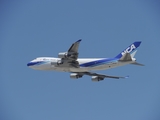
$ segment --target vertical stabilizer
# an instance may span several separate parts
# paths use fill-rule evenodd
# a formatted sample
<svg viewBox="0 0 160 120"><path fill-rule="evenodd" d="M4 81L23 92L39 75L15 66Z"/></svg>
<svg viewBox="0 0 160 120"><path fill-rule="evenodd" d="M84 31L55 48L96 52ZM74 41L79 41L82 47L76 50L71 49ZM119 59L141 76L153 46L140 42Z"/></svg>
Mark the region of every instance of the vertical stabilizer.
<svg viewBox="0 0 160 120"><path fill-rule="evenodd" d="M127 54L125 53L130 53L131 57L134 57L137 51L137 48L140 46L141 42L142 41L137 41L133 43L119 54L115 57L118 58L119 58L119 59L123 57L125 55Z"/></svg>

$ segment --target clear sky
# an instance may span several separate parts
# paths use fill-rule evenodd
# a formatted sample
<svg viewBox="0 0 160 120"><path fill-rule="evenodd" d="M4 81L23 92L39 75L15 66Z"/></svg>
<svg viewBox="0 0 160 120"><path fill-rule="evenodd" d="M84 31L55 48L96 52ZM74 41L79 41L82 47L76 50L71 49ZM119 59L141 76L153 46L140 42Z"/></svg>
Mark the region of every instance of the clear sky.
<svg viewBox="0 0 160 120"><path fill-rule="evenodd" d="M2 0L0 3L0 54L1 58L0 67L0 120L160 120L160 75L159 67L160 20L160 4L159 0L82 0L78 1L72 0L31 0L27 1L9 0L8 1ZM90 77L85 76L81 79L75 80L70 79L69 73L50 71L38 71L30 69L26 65L28 62L37 57L49 56L57 57L58 53L66 51L72 43L82 38L79 50L79 57L91 57L95 58L100 57L114 57L134 41L143 41L136 55L137 61L147 66L143 67L130 65L108 70L98 71L99 73L122 76L129 75L129 78L120 80L109 79L96 83L92 82Z"/></svg>

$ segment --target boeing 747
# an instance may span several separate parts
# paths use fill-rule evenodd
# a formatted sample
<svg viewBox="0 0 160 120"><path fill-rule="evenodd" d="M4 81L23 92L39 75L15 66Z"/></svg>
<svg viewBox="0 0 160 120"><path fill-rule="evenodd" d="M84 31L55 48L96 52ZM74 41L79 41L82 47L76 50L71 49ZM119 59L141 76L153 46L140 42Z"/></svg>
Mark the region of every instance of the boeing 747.
<svg viewBox="0 0 160 120"><path fill-rule="evenodd" d="M63 52L58 54L58 58L52 57L39 57L31 61L27 64L27 66L36 70L50 70L66 72L70 72L70 78L77 79L83 77L84 75L88 75L92 77L92 81L100 81L105 79L103 78L113 78L117 79L122 78L128 78L128 76L123 77L117 76L113 76L95 73L90 71L93 71L109 69L130 64L142 66L144 65L136 62L136 58L134 57L137 51L137 48L140 46L141 42L142 41L137 41L133 43L128 47L125 49L120 53L114 57L112 58L78 58L78 50L81 40L79 40L74 43L71 46L68 50L67 52Z"/></svg>

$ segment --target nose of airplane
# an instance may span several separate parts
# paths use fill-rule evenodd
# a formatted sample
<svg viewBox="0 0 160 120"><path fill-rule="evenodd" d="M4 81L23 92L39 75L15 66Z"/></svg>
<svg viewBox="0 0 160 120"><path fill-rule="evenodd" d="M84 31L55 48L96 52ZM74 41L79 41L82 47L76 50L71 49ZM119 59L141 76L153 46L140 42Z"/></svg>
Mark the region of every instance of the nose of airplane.
<svg viewBox="0 0 160 120"><path fill-rule="evenodd" d="M40 62L38 61L33 60L28 63L27 62L27 66L32 68Z"/></svg>
<svg viewBox="0 0 160 120"><path fill-rule="evenodd" d="M32 62L29 62L27 65L28 67L32 65Z"/></svg>
<svg viewBox="0 0 160 120"><path fill-rule="evenodd" d="M36 60L33 60L29 62L28 61L27 66L30 68L35 69L39 69L39 65L38 65L40 62Z"/></svg>

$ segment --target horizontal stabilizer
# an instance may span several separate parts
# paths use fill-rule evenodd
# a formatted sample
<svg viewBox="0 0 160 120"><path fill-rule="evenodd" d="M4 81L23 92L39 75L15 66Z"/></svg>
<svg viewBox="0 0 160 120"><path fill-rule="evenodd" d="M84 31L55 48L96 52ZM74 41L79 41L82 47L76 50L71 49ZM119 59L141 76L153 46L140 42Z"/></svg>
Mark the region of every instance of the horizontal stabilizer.
<svg viewBox="0 0 160 120"><path fill-rule="evenodd" d="M131 64L140 66L144 66L144 64L142 64L135 62L136 63L131 63Z"/></svg>
<svg viewBox="0 0 160 120"><path fill-rule="evenodd" d="M118 60L123 61L132 61L132 59L130 53L126 53Z"/></svg>

